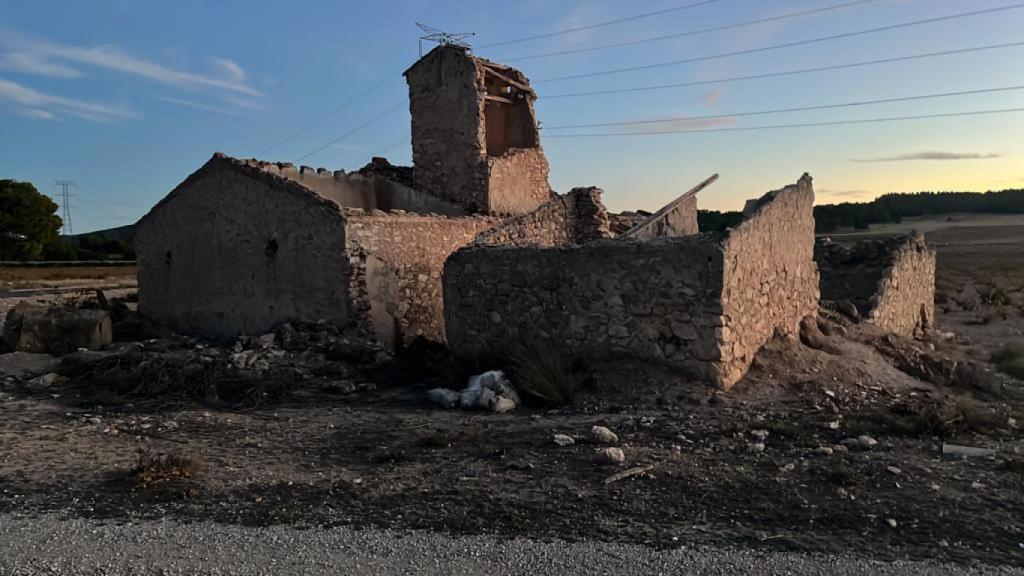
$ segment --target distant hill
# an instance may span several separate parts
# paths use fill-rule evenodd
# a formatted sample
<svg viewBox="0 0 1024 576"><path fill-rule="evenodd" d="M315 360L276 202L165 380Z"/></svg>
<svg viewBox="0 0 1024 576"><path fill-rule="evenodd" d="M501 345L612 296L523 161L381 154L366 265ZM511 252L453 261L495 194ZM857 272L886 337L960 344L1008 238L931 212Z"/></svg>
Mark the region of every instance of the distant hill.
<svg viewBox="0 0 1024 576"><path fill-rule="evenodd" d="M97 260L135 260L134 242L135 224L107 229L72 235L61 235L59 244L48 249L46 259L51 260L88 261Z"/></svg>
<svg viewBox="0 0 1024 576"><path fill-rule="evenodd" d="M62 235L61 238L66 241L71 243L76 246L80 245L83 238L89 236L102 238L107 241L122 241L133 242L135 233L135 225L132 224L123 226L101 230L81 234L67 235Z"/></svg>

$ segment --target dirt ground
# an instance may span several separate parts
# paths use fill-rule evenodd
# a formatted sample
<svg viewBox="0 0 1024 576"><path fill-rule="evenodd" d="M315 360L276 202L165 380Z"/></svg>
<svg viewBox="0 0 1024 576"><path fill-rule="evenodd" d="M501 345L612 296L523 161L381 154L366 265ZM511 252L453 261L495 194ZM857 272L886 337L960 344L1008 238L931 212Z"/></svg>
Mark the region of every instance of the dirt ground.
<svg viewBox="0 0 1024 576"><path fill-rule="evenodd" d="M847 553L875 558L934 558L960 562L1024 565L1024 383L994 370L988 358L1007 342L1024 341L1024 314L1013 304L973 310L938 310L938 335L930 342L903 341L836 318L827 353L789 340L774 340L760 354L748 376L728 393L714 390L660 367L610 360L583 367L588 384L566 408L529 405L510 414L441 410L425 402L430 362L421 358L398 363L360 362L330 354L276 351L281 341L259 354L314 367L297 374L281 397L264 392L260 403L225 402L223 398L108 399L95 392L107 384L80 376L65 385L37 386L15 378L0 378L0 512L47 512L116 521L167 516L244 524L344 525L426 529L456 533L639 543L662 547L701 544ZM176 354L217 365L254 343L211 343L178 337L133 344L132 354ZM593 425L605 425L616 433L627 460L619 465L594 463L598 447L587 435ZM995 457L950 458L942 455L944 442L996 449ZM179 374L159 368L145 372L165 386ZM997 268L1024 271L1017 252ZM639 465L645 472L609 483L608 478ZM560 447L554 434L572 435L576 443ZM971 274L966 268L940 271L940 275Z"/></svg>

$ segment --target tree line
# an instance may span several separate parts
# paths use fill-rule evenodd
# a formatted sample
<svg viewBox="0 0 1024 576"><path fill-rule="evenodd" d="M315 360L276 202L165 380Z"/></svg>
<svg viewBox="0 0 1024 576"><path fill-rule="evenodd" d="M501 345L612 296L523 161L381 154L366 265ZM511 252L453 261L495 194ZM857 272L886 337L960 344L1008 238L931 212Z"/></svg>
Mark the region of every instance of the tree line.
<svg viewBox="0 0 1024 576"><path fill-rule="evenodd" d="M59 207L50 197L39 192L33 184L4 178L0 183L0 261L26 261L117 260L134 260L135 254L131 242L121 239L109 239L98 233L72 237L60 237L60 230L63 225L62 219L55 214Z"/></svg>
<svg viewBox="0 0 1024 576"><path fill-rule="evenodd" d="M814 207L816 233L829 233L841 229L867 230L871 224L897 223L908 217L954 213L1024 214L1024 189L1010 189L1001 191L977 192L941 192L887 193L869 202L856 203L822 204ZM742 218L742 212L724 212L701 210L697 212L700 231L721 231L729 227L734 227Z"/></svg>

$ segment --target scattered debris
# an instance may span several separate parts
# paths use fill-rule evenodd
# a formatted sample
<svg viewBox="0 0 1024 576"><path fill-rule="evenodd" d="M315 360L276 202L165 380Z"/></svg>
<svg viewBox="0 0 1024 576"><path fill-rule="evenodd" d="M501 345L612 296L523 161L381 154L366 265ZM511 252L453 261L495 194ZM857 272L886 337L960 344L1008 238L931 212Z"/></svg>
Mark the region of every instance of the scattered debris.
<svg viewBox="0 0 1024 576"><path fill-rule="evenodd" d="M942 444L942 454L946 456L950 456L967 458L972 457L994 457L997 452L993 449L967 446L945 443Z"/></svg>
<svg viewBox="0 0 1024 576"><path fill-rule="evenodd" d="M519 396L515 389L507 379L502 371L489 371L482 374L473 376L469 380L469 386L461 391L457 391L445 388L436 388L428 391L427 396L429 401L447 409L458 407L468 410L478 409L491 411L495 413L505 413L515 410L521 403Z"/></svg>
<svg viewBox="0 0 1024 576"><path fill-rule="evenodd" d="M654 465L643 465L639 466L635 466L609 476L601 482L606 485L631 477L643 475L654 469Z"/></svg>
<svg viewBox="0 0 1024 576"><path fill-rule="evenodd" d="M453 390L445 388L435 388L427 391L427 396L428 400L433 403L446 409L451 409L459 405L460 399L460 394Z"/></svg>

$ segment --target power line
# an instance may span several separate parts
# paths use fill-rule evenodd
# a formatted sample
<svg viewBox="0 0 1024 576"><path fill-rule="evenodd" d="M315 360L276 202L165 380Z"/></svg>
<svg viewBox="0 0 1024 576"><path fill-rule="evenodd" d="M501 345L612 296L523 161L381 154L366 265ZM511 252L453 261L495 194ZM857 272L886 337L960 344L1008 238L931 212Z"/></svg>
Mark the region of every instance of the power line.
<svg viewBox="0 0 1024 576"><path fill-rule="evenodd" d="M1020 90L1024 90L1024 85L939 93L922 95L869 100L791 108L722 114L644 120L568 125L545 126L545 130L555 130L653 124L729 118L760 115L798 112L870 105L921 100L938 98L981 94Z"/></svg>
<svg viewBox="0 0 1024 576"><path fill-rule="evenodd" d="M260 151L256 156L263 156L268 152L281 146L293 140L317 125L325 121L334 115L344 110L359 100L372 93L403 72L404 68L397 73L390 74L380 81L341 104L336 107L321 117L305 126L279 142Z"/></svg>
<svg viewBox="0 0 1024 576"><path fill-rule="evenodd" d="M477 48L481 49L513 44L540 39L607 26L665 14L697 7L710 4L719 0L703 0L698 2L677 6L657 11L620 18L590 25L582 26L526 37L478 46Z"/></svg>
<svg viewBox="0 0 1024 576"><path fill-rule="evenodd" d="M881 64L974 52L1024 46L1024 41L1018 42L980 46L896 57L793 70L705 80L635 87L544 95L545 100L561 98L582 97L657 90L760 79L844 69Z"/></svg>
<svg viewBox="0 0 1024 576"><path fill-rule="evenodd" d="M1024 7L1024 3L1017 4L913 21L810 39L773 45L750 49L691 58L680 60L579 74L544 79L537 82L552 82L616 74L626 72L652 69L755 53L811 44L915 26L979 15L1000 12Z"/></svg>
<svg viewBox="0 0 1024 576"><path fill-rule="evenodd" d="M697 35L713 32L735 29L754 25L821 13L879 1L877 0L857 0L824 7L731 24L694 30L680 33L647 38L588 47L537 54L513 58L502 58L507 62L522 61L556 56L567 55L620 47L630 46Z"/></svg>
<svg viewBox="0 0 1024 576"><path fill-rule="evenodd" d="M327 148L328 147L341 141L381 119L395 112L404 106L406 102L404 99L381 113L362 123L335 139L298 158L296 162L300 161Z"/></svg>
<svg viewBox="0 0 1024 576"><path fill-rule="evenodd" d="M1024 112L1024 108L1012 108L1008 109L984 110L907 116L887 117L852 120L833 121L757 126L703 129L691 130L675 130L631 132L586 133L575 134L550 135L546 138L576 138L607 137L675 134L752 131L796 128L830 126L876 123L928 119Z"/></svg>

